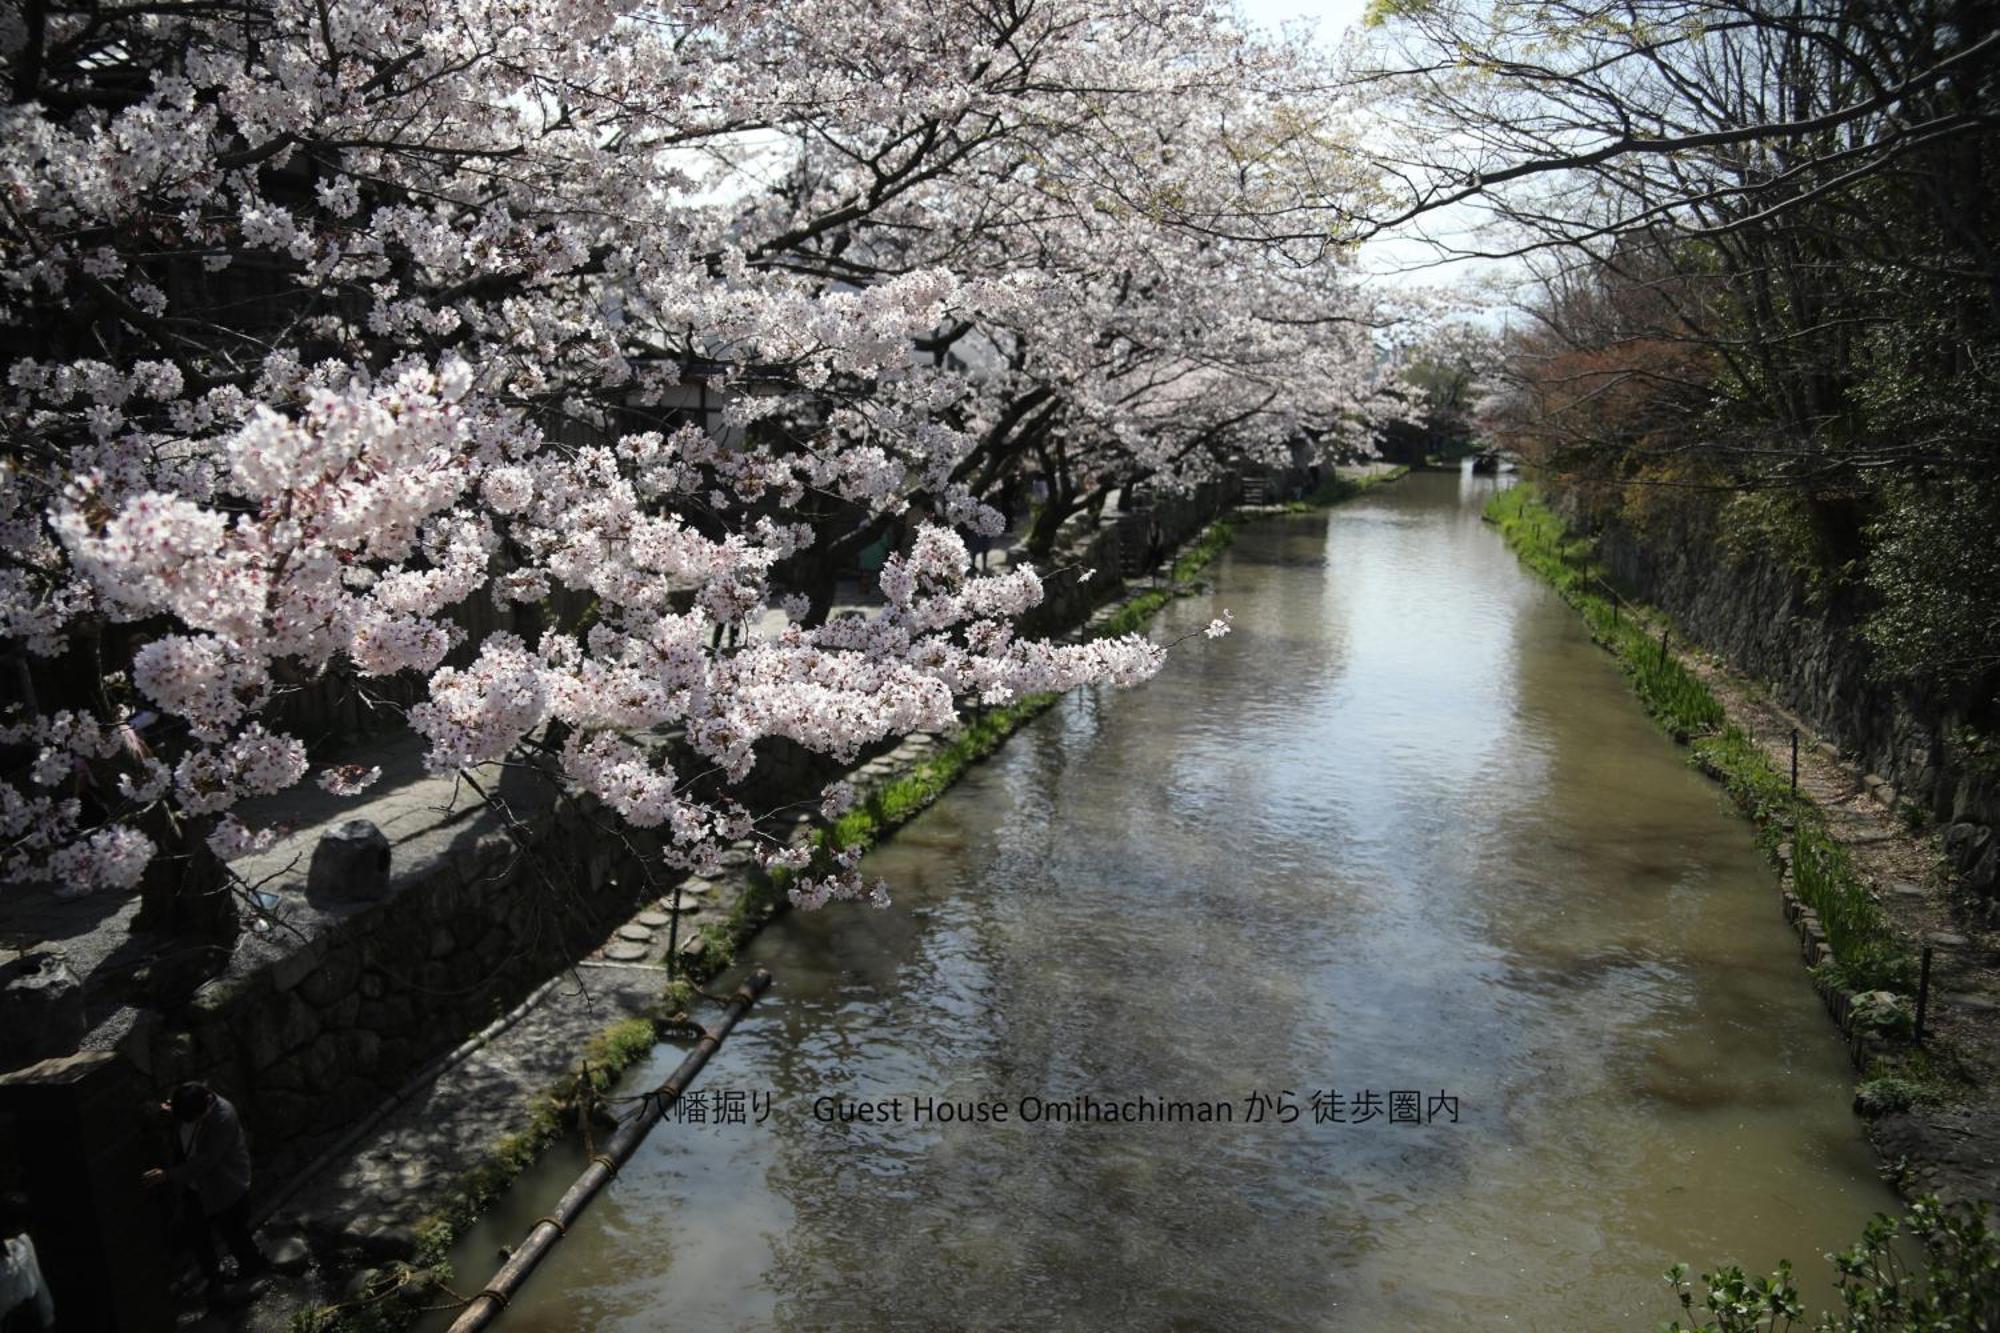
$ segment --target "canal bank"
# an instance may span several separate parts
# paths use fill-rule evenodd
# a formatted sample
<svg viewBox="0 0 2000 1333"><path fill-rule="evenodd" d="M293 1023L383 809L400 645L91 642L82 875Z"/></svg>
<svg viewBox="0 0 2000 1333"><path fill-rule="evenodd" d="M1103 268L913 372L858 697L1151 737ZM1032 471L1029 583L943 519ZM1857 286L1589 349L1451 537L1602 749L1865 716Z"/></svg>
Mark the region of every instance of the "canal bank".
<svg viewBox="0 0 2000 1333"><path fill-rule="evenodd" d="M1486 511L1519 556L1576 608L1599 642L1621 662L1642 700L1675 739L1691 746L1691 762L1725 787L1759 831L1759 842L1777 872L1779 897L1817 991L1845 1040L1859 1081L1853 1100L1890 1175L1906 1195L1935 1194L1947 1200L2000 1202L2000 967L2000 940L1983 896L1956 884L1937 829L1880 778L1845 760L1837 747L1719 656L1690 646L1685 632L1657 608L1630 602L1607 582L1592 542L1574 536L1528 487L1490 502Z"/></svg>
<svg viewBox="0 0 2000 1333"><path fill-rule="evenodd" d="M1238 633L1174 664L1144 691L1069 696L872 854L869 869L899 886L889 912L793 914L769 925L744 953L780 981L705 1077L752 1114L664 1127L509 1311L507 1327L637 1328L666 1308L691 1327L908 1325L949 1289L960 1322L1323 1326L1648 1327L1672 1310L1658 1275L1670 1259L1733 1256L1762 1269L1849 1243L1871 1211L1893 1206L1845 1103L1845 1057L1794 969L1750 832L1658 736L1566 609L1521 573L1477 513L1484 486L1419 476L1325 515L1252 524L1216 566L1215 592L1168 608L1160 632L1176 637L1230 606ZM820 1124L815 1098L1057 1101L1087 1095L1106 1103L1158 1096L1235 1105L1243 1121L1225 1126ZM564 1184L579 1147L559 1144L459 1247L459 1267L477 1276ZM671 1052L636 1068L627 1087L649 1085Z"/></svg>
<svg viewBox="0 0 2000 1333"><path fill-rule="evenodd" d="M286 1190L268 1233L285 1252L320 1261L264 1293L251 1309L223 1322L238 1327L393 1328L405 1325L448 1272L441 1261L451 1245L513 1180L588 1114L606 1115L602 1098L619 1075L658 1040L685 1038L703 983L721 973L764 924L788 910L780 885L749 871L745 854L729 853L717 873L692 878L666 898L646 906L585 962L546 983L527 1001L428 1070L309 1171L310 1183ZM859 766L849 776L858 804L830 828L824 844L865 848L912 818L1056 698L1044 696L979 711L950 737L915 736ZM1225 518L1200 529L1153 575L1095 610L1071 636L1142 632L1165 605L1200 588L1200 573L1230 541L1231 525ZM1374 468L1334 474L1311 500L1240 508L1233 516L1312 512L1402 477L1404 468ZM1079 554L1104 559L1085 535Z"/></svg>

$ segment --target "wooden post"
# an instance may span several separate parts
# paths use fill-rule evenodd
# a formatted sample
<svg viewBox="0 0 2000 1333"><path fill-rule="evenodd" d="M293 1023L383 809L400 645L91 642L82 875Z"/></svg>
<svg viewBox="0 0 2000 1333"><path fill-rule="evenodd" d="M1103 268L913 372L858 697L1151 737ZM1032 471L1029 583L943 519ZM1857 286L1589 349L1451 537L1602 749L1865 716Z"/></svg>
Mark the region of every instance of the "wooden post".
<svg viewBox="0 0 2000 1333"><path fill-rule="evenodd" d="M1919 986L1916 1003L1913 1037L1917 1044L1922 1045L1933 954L1932 946L1926 945L1921 949Z"/></svg>
<svg viewBox="0 0 2000 1333"><path fill-rule="evenodd" d="M1664 670L1668 659L1668 641L1670 632L1669 628L1663 627L1660 642L1659 669Z"/></svg>

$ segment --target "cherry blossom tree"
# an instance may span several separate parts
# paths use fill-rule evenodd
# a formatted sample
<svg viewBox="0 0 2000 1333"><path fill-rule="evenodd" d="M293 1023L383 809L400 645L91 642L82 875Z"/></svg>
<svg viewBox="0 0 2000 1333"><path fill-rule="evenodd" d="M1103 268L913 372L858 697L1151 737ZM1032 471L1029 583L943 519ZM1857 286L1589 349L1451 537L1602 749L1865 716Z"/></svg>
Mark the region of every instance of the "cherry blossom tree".
<svg viewBox="0 0 2000 1333"><path fill-rule="evenodd" d="M1344 274L1345 190L1360 188L1303 51L1249 41L1201 0L958 0L937 4L326 0L300 5L173 0L128 8L31 0L0 17L12 102L0 110L0 337L6 340L0 632L13 652L0 791L0 872L72 891L213 885L226 862L269 841L232 811L314 775L306 744L274 722L273 701L315 680L424 682L406 717L440 773L529 759L699 866L751 823L734 791L771 737L838 757L1029 692L1144 680L1163 652L1138 636L1068 645L1020 639L1010 622L1042 597L1032 568L971 578L957 526L993 525L982 496L1012 456L1063 442L1092 474L1195 478L1228 453L1270 447L1365 401L1367 309ZM880 615L826 621L791 597L790 575L918 500L932 516L883 567ZM783 631L722 648L716 631L779 607L792 614ZM852 872L797 884L804 903L862 892ZM322 766L319 784L352 795L374 775ZM504 610L506 628L469 632L481 602ZM692 392L720 419L688 419Z"/></svg>

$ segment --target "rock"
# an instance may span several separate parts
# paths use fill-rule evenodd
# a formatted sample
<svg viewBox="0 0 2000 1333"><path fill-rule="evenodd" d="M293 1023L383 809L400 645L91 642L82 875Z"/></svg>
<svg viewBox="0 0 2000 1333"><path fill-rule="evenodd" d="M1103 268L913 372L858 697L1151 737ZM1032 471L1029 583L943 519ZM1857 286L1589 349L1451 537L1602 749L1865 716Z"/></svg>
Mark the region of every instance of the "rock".
<svg viewBox="0 0 2000 1333"><path fill-rule="evenodd" d="M634 919L637 925L656 930L668 926L671 922L671 917L669 913L658 911L648 910L638 914Z"/></svg>
<svg viewBox="0 0 2000 1333"><path fill-rule="evenodd" d="M342 1290L342 1302L352 1304L358 1304L366 1300L373 1294L376 1281L380 1275L376 1269L364 1268L355 1272L348 1280Z"/></svg>
<svg viewBox="0 0 2000 1333"><path fill-rule="evenodd" d="M1959 873L1968 887L1977 892L1990 892L2000 880L2000 839L1995 839L1992 827L1965 822L1951 824L1945 831L1943 845L1947 860Z"/></svg>
<svg viewBox="0 0 2000 1333"><path fill-rule="evenodd" d="M87 1031L82 984L59 951L36 948L0 967L0 1070L9 1070L75 1052Z"/></svg>
<svg viewBox="0 0 2000 1333"><path fill-rule="evenodd" d="M370 821L356 819L342 822L323 834L314 852L308 875L308 896L316 901L339 903L376 901L388 892L391 852L387 837Z"/></svg>
<svg viewBox="0 0 2000 1333"><path fill-rule="evenodd" d="M345 1080L347 1073L343 1056L343 1044L339 1035L329 1032L321 1035L305 1053L302 1060L305 1083L308 1091L327 1092L341 1085Z"/></svg>
<svg viewBox="0 0 2000 1333"><path fill-rule="evenodd" d="M679 952L688 959L695 959L700 957L706 952L707 940L705 936L696 934L689 937L681 943Z"/></svg>
<svg viewBox="0 0 2000 1333"><path fill-rule="evenodd" d="M1964 947L1968 942L1965 936L1949 932L1938 931L1928 934L1925 938L1925 943L1939 949L1954 949Z"/></svg>
<svg viewBox="0 0 2000 1333"><path fill-rule="evenodd" d="M284 1140L310 1131L316 1127L323 1100L317 1096L268 1089L260 1090L251 1109L253 1120L251 1131L254 1140L260 1137L265 1141Z"/></svg>
<svg viewBox="0 0 2000 1333"><path fill-rule="evenodd" d="M283 1275L298 1276L306 1270L310 1262L310 1250L302 1237L294 1235L284 1237L264 1248L273 1269Z"/></svg>
<svg viewBox="0 0 2000 1333"><path fill-rule="evenodd" d="M650 951L649 945L621 941L606 946L602 952L605 959L615 962L638 962L645 961Z"/></svg>
<svg viewBox="0 0 2000 1333"><path fill-rule="evenodd" d="M643 925L635 923L629 923L620 927L616 933L621 940L641 944L650 943L652 936L652 931Z"/></svg>
<svg viewBox="0 0 2000 1333"><path fill-rule="evenodd" d="M325 936L310 940L272 964L269 972L274 988L281 992L292 990L314 972L325 958L327 947Z"/></svg>
<svg viewBox="0 0 2000 1333"><path fill-rule="evenodd" d="M165 1078L157 1076L155 1071L166 1068L167 1060L156 1060L155 1055L188 1057L193 1053L194 1039L191 1033L169 1033L165 1031L163 1018L156 1011L147 1010L136 1014L131 1027L115 1047L144 1075L156 1083L163 1083Z"/></svg>
<svg viewBox="0 0 2000 1333"><path fill-rule="evenodd" d="M361 1250L369 1259L382 1262L401 1260L406 1261L414 1257L417 1247L416 1235L410 1227L397 1224L386 1224L371 1230L360 1239Z"/></svg>
<svg viewBox="0 0 2000 1333"><path fill-rule="evenodd" d="M261 1071L271 1066L288 1053L308 1044L318 1035L320 1026L315 1011L294 993L277 997L274 1003L260 1005L253 1009L242 1031L243 1046L253 1069Z"/></svg>
<svg viewBox="0 0 2000 1333"><path fill-rule="evenodd" d="M359 951L351 946L328 951L321 964L300 982L297 988L298 995L314 1006L328 1007L349 995L358 984L362 969Z"/></svg>
<svg viewBox="0 0 2000 1333"><path fill-rule="evenodd" d="M382 1042L381 1037L374 1032L365 1030L352 1030L343 1034L349 1067L364 1073L372 1073L379 1061Z"/></svg>
<svg viewBox="0 0 2000 1333"><path fill-rule="evenodd" d="M2000 839L1994 839L1989 836L1983 849L1972 861L1964 873L1964 881L1967 887L1978 893L1991 894L2000 883Z"/></svg>

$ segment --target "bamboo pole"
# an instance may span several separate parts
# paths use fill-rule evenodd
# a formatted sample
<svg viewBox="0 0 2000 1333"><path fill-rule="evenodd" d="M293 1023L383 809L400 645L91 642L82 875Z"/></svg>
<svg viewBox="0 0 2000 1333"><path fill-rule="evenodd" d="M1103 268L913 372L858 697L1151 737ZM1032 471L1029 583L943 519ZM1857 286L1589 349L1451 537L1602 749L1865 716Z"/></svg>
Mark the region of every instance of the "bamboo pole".
<svg viewBox="0 0 2000 1333"><path fill-rule="evenodd" d="M738 1021L771 984L771 973L759 966L739 987L716 1026L706 1031L672 1074L657 1088L643 1098L638 1114L621 1126L547 1216L538 1219L504 1265L450 1326L449 1333L470 1333L487 1327L592 1199L611 1181L657 1122L690 1085Z"/></svg>

